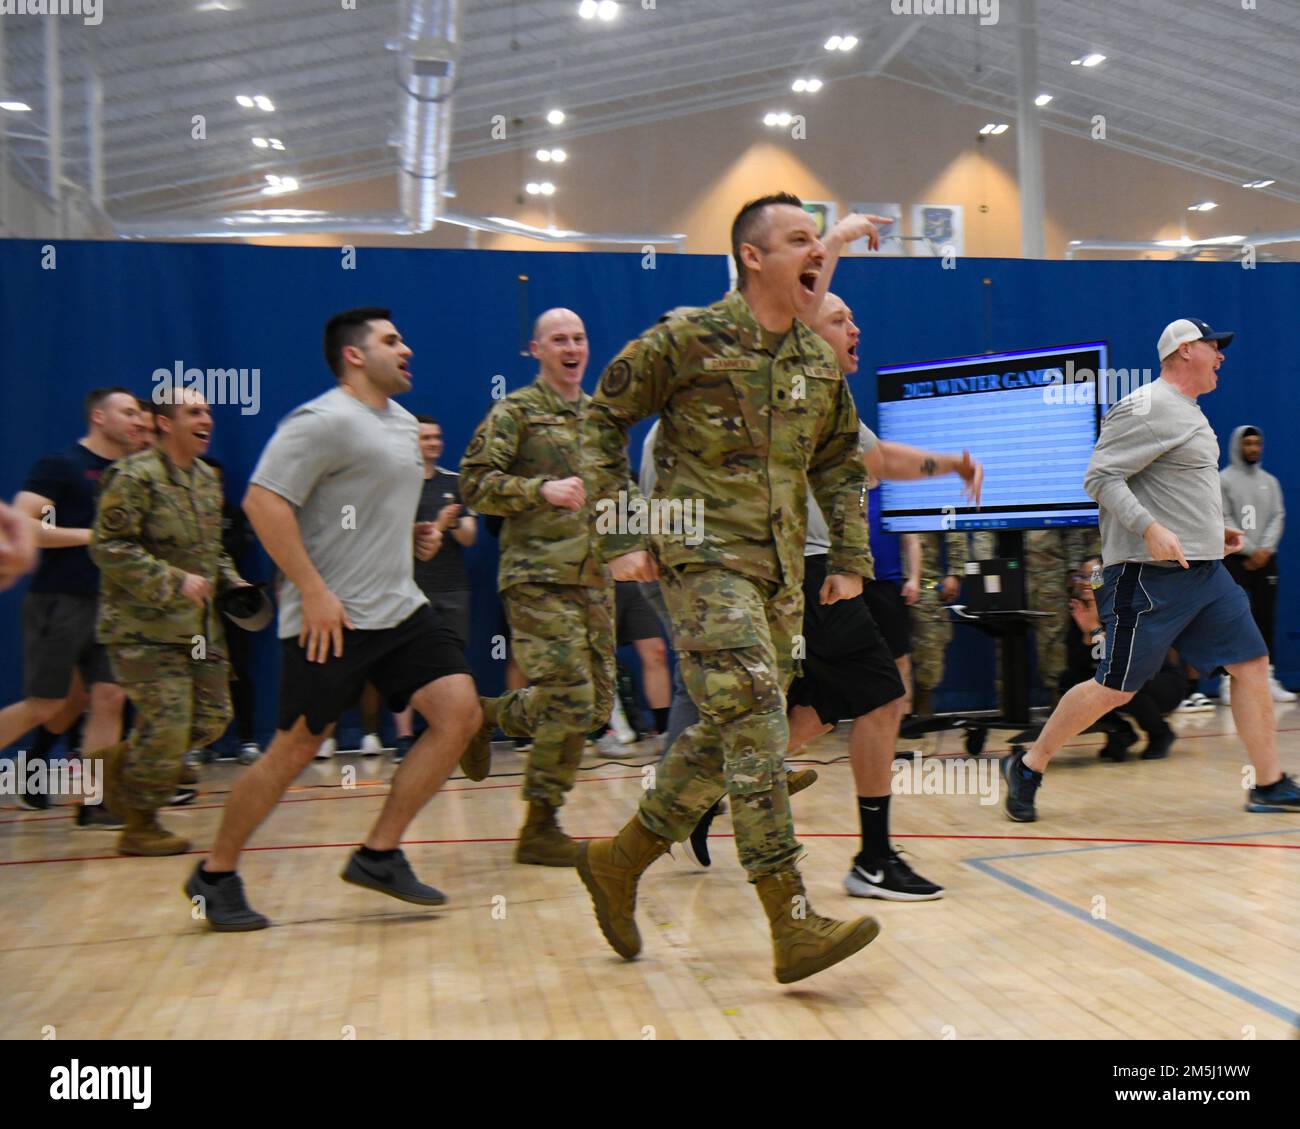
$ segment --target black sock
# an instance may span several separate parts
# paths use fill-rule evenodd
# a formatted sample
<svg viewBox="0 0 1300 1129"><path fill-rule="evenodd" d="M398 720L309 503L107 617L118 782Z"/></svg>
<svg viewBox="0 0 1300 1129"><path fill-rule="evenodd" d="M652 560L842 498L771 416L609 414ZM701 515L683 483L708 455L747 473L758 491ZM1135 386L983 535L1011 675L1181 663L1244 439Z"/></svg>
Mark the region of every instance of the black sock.
<svg viewBox="0 0 1300 1129"><path fill-rule="evenodd" d="M867 860L874 860L886 857L890 852L889 833L888 828L890 793L880 797L858 797L858 802L862 839L861 857Z"/></svg>
<svg viewBox="0 0 1300 1129"><path fill-rule="evenodd" d="M661 734L665 734L667 730L670 711L670 707L652 708L652 712L654 719L656 729Z"/></svg>
<svg viewBox="0 0 1300 1129"><path fill-rule="evenodd" d="M399 853L399 849L395 849L382 851L377 851L363 846L359 848L359 854L364 858L371 861L387 861L392 859Z"/></svg>
<svg viewBox="0 0 1300 1129"><path fill-rule="evenodd" d="M223 871L219 872L209 870L204 863L200 868L202 879L211 883L218 883L234 876L235 871Z"/></svg>

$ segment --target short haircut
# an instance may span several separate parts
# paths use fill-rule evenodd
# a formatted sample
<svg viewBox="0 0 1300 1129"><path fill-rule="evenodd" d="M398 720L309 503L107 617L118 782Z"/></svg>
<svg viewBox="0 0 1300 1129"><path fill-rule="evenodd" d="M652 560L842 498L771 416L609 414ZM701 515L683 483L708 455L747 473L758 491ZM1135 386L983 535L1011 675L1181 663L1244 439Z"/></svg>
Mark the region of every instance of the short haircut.
<svg viewBox="0 0 1300 1129"><path fill-rule="evenodd" d="M748 282L747 270L741 259L741 245L748 243L766 250L765 241L769 224L764 209L774 205L789 205L803 209L803 201L793 194L782 192L758 198L745 204L735 217L731 231L731 247L737 273L737 287L742 290Z"/></svg>
<svg viewBox="0 0 1300 1129"><path fill-rule="evenodd" d="M87 423L89 423L92 413L103 405L108 398L116 394L124 394L135 400L134 394L130 393L128 389L120 386L106 386L93 389L87 394L84 403L84 410Z"/></svg>
<svg viewBox="0 0 1300 1129"><path fill-rule="evenodd" d="M1258 429L1252 426L1246 426L1243 431L1241 437L1242 440L1252 437L1262 437L1262 432Z"/></svg>
<svg viewBox="0 0 1300 1129"><path fill-rule="evenodd" d="M378 307L360 307L335 314L327 321L324 333L323 351L326 361L336 378L341 378L343 371L342 351L345 347L361 345L368 333L370 321L391 320L392 316L389 309Z"/></svg>
<svg viewBox="0 0 1300 1129"><path fill-rule="evenodd" d="M441 424L432 416L425 414L418 414L414 417L418 423L422 425L430 424L441 428Z"/></svg>

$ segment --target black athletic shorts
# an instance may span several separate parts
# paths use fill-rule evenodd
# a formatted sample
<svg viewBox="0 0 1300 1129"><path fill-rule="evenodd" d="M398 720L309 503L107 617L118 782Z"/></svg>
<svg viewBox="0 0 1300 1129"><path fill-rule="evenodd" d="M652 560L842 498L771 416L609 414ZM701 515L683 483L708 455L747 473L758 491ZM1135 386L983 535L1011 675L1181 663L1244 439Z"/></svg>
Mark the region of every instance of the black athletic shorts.
<svg viewBox="0 0 1300 1129"><path fill-rule="evenodd" d="M309 662L297 638L281 639L282 665L277 729L289 730L304 716L312 733L320 733L356 703L367 682L373 683L393 713L405 709L412 694L433 681L450 675L471 673L456 633L426 603L400 624L383 630L344 630L343 656L337 659L332 653L324 664Z"/></svg>
<svg viewBox="0 0 1300 1129"><path fill-rule="evenodd" d="M911 650L911 616L899 583L891 580L875 580L864 583L863 597L874 620L895 659L909 655Z"/></svg>
<svg viewBox="0 0 1300 1129"><path fill-rule="evenodd" d="M814 708L824 725L859 717L906 695L894 658L862 597L824 606L818 603L819 592L826 576L827 555L821 554L806 558L803 676L794 680L787 697L790 706L805 705Z"/></svg>
<svg viewBox="0 0 1300 1129"><path fill-rule="evenodd" d="M58 700L65 698L71 690L73 671L79 671L86 690L95 682L115 683L106 647L96 642L97 596L28 592L24 599L22 614L24 657L23 693L26 698Z"/></svg>
<svg viewBox="0 0 1300 1129"><path fill-rule="evenodd" d="M615 582L616 646L624 646L643 639L662 638L663 634L658 616L641 592L638 582L634 581Z"/></svg>

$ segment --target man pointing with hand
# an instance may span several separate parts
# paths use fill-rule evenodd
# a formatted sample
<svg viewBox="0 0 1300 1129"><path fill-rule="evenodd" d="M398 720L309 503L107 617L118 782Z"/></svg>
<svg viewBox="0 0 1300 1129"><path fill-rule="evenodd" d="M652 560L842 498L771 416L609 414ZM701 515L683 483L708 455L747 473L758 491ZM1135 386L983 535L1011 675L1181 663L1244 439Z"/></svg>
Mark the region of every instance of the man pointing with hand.
<svg viewBox="0 0 1300 1129"><path fill-rule="evenodd" d="M1167 326L1159 340L1160 378L1126 396L1107 413L1083 484L1099 505L1104 571L1097 600L1104 631L1104 651L1094 680L1074 686L1063 698L1028 752L1017 745L1003 764L1008 783L1006 810L1012 821L1035 821L1034 797L1053 752L1112 709L1124 704L1159 668L1171 645L1195 668L1207 673L1223 667L1235 680L1232 715L1255 770L1245 809L1252 812L1300 811L1300 787L1279 768L1267 651L1244 592L1225 569L1223 557L1240 549L1243 533L1224 524L1218 475L1219 443L1195 399L1214 390L1232 333L1217 333L1199 319L1180 319Z"/></svg>

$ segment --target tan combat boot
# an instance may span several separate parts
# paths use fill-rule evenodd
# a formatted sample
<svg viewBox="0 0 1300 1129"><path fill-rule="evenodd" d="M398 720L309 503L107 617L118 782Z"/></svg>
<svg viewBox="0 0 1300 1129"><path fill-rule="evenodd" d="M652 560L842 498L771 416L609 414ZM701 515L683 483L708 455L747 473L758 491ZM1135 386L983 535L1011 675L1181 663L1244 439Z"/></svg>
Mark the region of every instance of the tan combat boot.
<svg viewBox="0 0 1300 1129"><path fill-rule="evenodd" d="M786 777L787 793L790 797L809 787L818 780L818 774L815 769L796 769L788 770Z"/></svg>
<svg viewBox="0 0 1300 1129"><path fill-rule="evenodd" d="M861 950L878 935L881 926L874 918L864 917L851 922L842 922L820 916L809 905L801 877L796 867L792 864L782 870L759 879L755 885L769 920L773 940L775 977L779 983L792 983L821 971Z"/></svg>
<svg viewBox="0 0 1300 1129"><path fill-rule="evenodd" d="M117 849L119 854L134 856L165 856L187 853L191 846L189 841L166 830L158 823L156 812L151 810L129 809L121 812L126 825L118 840Z"/></svg>
<svg viewBox="0 0 1300 1129"><path fill-rule="evenodd" d="M108 747L96 754L102 765L103 793L102 801L103 807L116 813L123 812L126 806L124 801L122 776L127 748L127 743L123 741Z"/></svg>
<svg viewBox="0 0 1300 1129"><path fill-rule="evenodd" d="M483 724L478 731L470 740L460 760L460 767L465 776L471 781L480 782L489 775L491 764L491 744L492 736L497 727L500 699L480 697L480 704L484 719Z"/></svg>
<svg viewBox="0 0 1300 1129"><path fill-rule="evenodd" d="M577 844L558 827L554 808L545 801L530 801L528 817L518 839L515 860L519 863L548 866L571 867L575 865Z"/></svg>
<svg viewBox="0 0 1300 1129"><path fill-rule="evenodd" d="M591 896L602 933L613 948L625 959L633 959L641 951L641 939L634 919L638 878L654 861L669 850L673 843L652 833L641 824L635 814L614 839L604 839L579 843L577 851L576 868Z"/></svg>

